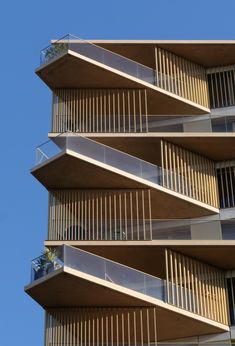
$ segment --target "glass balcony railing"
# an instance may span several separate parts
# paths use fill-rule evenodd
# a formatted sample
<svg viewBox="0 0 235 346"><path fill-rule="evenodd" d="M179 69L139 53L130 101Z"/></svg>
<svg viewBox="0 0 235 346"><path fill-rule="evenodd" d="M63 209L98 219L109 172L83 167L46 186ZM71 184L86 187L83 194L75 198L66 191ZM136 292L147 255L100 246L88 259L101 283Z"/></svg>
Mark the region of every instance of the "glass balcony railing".
<svg viewBox="0 0 235 346"><path fill-rule="evenodd" d="M165 187L181 194L184 194L190 197L200 195L199 190L185 177L177 172L168 170L118 150L77 134L74 136L69 136L64 133L40 145L36 150L36 165L42 164L60 153L66 152L67 149L86 157L108 165L114 168L133 175L139 178L141 178L155 184ZM170 189L167 185L167 181L171 180L172 176L176 183ZM188 190L188 195L184 192Z"/></svg>
<svg viewBox="0 0 235 346"><path fill-rule="evenodd" d="M176 74L172 76L158 71L156 75L156 70L118 54L108 50L102 47L81 39L73 35L68 34L42 50L40 54L40 65L44 65L54 60L67 53L69 50L100 63L129 75L156 86L165 85L164 89L183 97L182 91L184 87L184 83ZM179 87L174 91L166 87L168 84L173 85L177 83Z"/></svg>
<svg viewBox="0 0 235 346"><path fill-rule="evenodd" d="M182 133L186 133L189 131L185 131L184 128L185 125L190 125L193 130L195 123L195 128L197 132L202 132L197 129L197 124L201 121L200 130L203 126L203 119L198 118L190 121L189 119L181 118L176 118L175 120L169 119L171 120L158 120L158 116L154 116L150 115L152 116L148 116L148 120L147 129L145 132L159 132ZM231 133L235 132L235 116L233 116L209 117L204 120L209 121L211 128L212 129L205 132L222 133ZM144 132L144 126L142 132Z"/></svg>
<svg viewBox="0 0 235 346"><path fill-rule="evenodd" d="M49 250L44 252L41 256L39 256L31 261L31 282L43 277L48 274L54 271L63 267L63 263L57 253Z"/></svg>
<svg viewBox="0 0 235 346"><path fill-rule="evenodd" d="M158 299L165 301L165 281L145 273L126 266L87 252L67 245L58 248L57 255L52 258L48 258L48 256L42 255L33 260L31 266L31 282L32 282L40 278L65 266L107 281Z"/></svg>
<svg viewBox="0 0 235 346"><path fill-rule="evenodd" d="M190 219L191 220L175 219L176 220L146 219L133 220L127 219L102 219L89 221L84 219L80 220L76 219L74 215L70 215L63 219L57 218L49 219L49 223L48 240L83 241L98 241L106 240L113 241L162 240L235 240L235 219L226 220ZM214 228L213 232L206 230L211 228L212 224ZM70 210L67 210L67 215L70 214ZM203 237L201 232L203 229Z"/></svg>
<svg viewBox="0 0 235 346"><path fill-rule="evenodd" d="M68 34L59 40L53 43L41 51L40 58L40 65L46 64L61 56L70 50L91 59L101 63L137 78L142 80L151 84L155 84L156 73L154 69L150 68L125 57L89 42L81 39L75 36Z"/></svg>
<svg viewBox="0 0 235 346"><path fill-rule="evenodd" d="M235 116L223 116L214 118L209 116L205 119L198 118L191 120L183 118L167 119L162 119L162 117L155 115L149 115L140 117L126 114L121 116L121 117L116 114L112 114L111 120L106 116L96 115L96 121L91 122L91 117L88 117L87 121L80 121L81 115L77 112L73 112L65 102L60 102L60 108L64 107L66 111L59 114L59 112L53 114L53 127L51 132L58 133L64 132L95 133L160 133L164 132L173 133L183 133L192 132L195 127L195 132L228 133L235 133ZM209 129L201 131L203 128L203 122L204 120L209 122ZM190 131L184 129L185 125L190 125L191 129ZM197 127L201 121L200 130Z"/></svg>

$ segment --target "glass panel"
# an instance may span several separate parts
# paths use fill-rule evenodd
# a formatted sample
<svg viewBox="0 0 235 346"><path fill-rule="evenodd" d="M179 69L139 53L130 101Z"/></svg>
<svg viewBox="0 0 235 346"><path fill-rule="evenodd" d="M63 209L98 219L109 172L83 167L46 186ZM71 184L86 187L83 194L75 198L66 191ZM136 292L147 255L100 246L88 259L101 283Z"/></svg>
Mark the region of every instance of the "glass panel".
<svg viewBox="0 0 235 346"><path fill-rule="evenodd" d="M73 150L78 153L94 159L111 166L142 178L152 182L160 184L161 180L161 168L155 165L120 151L114 149L86 138L79 136L74 137L67 137L68 149Z"/></svg>
<svg viewBox="0 0 235 346"><path fill-rule="evenodd" d="M225 221L221 221L221 225L222 235L223 240L235 240L235 220L227 220Z"/></svg>
<svg viewBox="0 0 235 346"><path fill-rule="evenodd" d="M225 119L224 117L222 118L217 118L211 119L212 127L212 132L226 132L226 126Z"/></svg>
<svg viewBox="0 0 235 346"><path fill-rule="evenodd" d="M63 265L62 255L60 252L60 250L56 251L49 250L42 253L44 254L40 256L31 261L31 282L43 277L48 274L56 270L60 269Z"/></svg>
<svg viewBox="0 0 235 346"><path fill-rule="evenodd" d="M64 264L69 267L86 273L103 279L105 278L105 262L102 258L88 253L79 249L67 246L64 246Z"/></svg>
<svg viewBox="0 0 235 346"><path fill-rule="evenodd" d="M66 149L66 137L62 137L58 136L54 141L52 140L50 140L44 143L38 147L36 149L36 164L38 165L44 162L60 153L64 150Z"/></svg>
<svg viewBox="0 0 235 346"><path fill-rule="evenodd" d="M67 35L61 39L50 45L41 51L40 58L40 64L44 64L48 63L53 60L61 56L67 52L68 50L68 42L69 36Z"/></svg>
<svg viewBox="0 0 235 346"><path fill-rule="evenodd" d="M55 42L41 51L40 63L45 64L59 57L65 53L69 50L73 51L86 57L96 61L140 79L151 84L155 84L155 70L127 58L118 54L105 49L99 46L97 46L87 41L82 40L77 37L71 35L67 35L59 40Z"/></svg>
<svg viewBox="0 0 235 346"><path fill-rule="evenodd" d="M112 261L103 258L79 249L64 245L64 265L105 280L113 283L133 290L150 296L156 298L163 300L165 299L164 296L165 284L163 280L134 269Z"/></svg>
<svg viewBox="0 0 235 346"><path fill-rule="evenodd" d="M181 226L169 227L169 225L166 229L163 224L161 228L161 222L157 221L152 223L152 238L153 240L160 239L176 239L174 240L181 239L190 240L191 238L191 234L190 225L186 226Z"/></svg>
<svg viewBox="0 0 235 346"><path fill-rule="evenodd" d="M175 177L176 182L176 186L166 187L180 193L184 191L183 187L186 183L186 179L181 175L178 176L176 172L163 169L159 166L153 164L128 154L81 136L77 134L75 137L75 135L67 136L66 134L62 134L49 141L37 148L37 153L36 164L39 164L49 159L61 151L66 149L96 160L100 162L134 175L156 184L163 185L163 173L165 177L165 181L167 181L166 177ZM192 191L193 188L187 179L187 185Z"/></svg>
<svg viewBox="0 0 235 346"><path fill-rule="evenodd" d="M228 116L224 119L226 119L226 131L229 132L235 132L235 116Z"/></svg>

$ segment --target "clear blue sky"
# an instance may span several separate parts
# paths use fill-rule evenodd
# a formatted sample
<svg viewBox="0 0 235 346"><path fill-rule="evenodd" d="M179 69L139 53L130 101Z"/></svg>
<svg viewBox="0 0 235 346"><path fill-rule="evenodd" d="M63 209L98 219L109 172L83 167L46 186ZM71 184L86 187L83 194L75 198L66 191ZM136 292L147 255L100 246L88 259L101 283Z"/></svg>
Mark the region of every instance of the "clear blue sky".
<svg viewBox="0 0 235 346"><path fill-rule="evenodd" d="M0 170L1 178L0 203L1 257L2 261L1 272L0 297L1 320L0 327L0 345L5 346L36 346L43 345L43 310L23 292L23 286L29 282L30 260L40 254L47 234L47 191L28 173L35 160L34 148L46 139L47 133L50 129L51 115L51 92L34 74L34 70L39 64L40 49L47 45L50 39L55 39L70 33L86 39L235 39L235 26L234 22L235 0L120 0L116 1L108 0L75 0L20 1L2 0L0 10L1 47L0 58L0 101L1 130L0 139L1 143Z"/></svg>

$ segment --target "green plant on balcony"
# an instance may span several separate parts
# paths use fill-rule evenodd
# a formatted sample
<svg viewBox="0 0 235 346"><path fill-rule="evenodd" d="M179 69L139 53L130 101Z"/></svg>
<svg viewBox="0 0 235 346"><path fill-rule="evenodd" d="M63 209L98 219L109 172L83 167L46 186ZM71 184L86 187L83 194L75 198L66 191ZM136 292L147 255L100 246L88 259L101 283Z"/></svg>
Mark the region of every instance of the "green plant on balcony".
<svg viewBox="0 0 235 346"><path fill-rule="evenodd" d="M53 263L55 260L57 256L57 252L56 248L52 249L45 248L42 253L42 255L46 260L49 263Z"/></svg>
<svg viewBox="0 0 235 346"><path fill-rule="evenodd" d="M68 50L68 43L55 43L51 45L51 46L46 49L45 54L45 59L47 62L51 60L60 55Z"/></svg>
<svg viewBox="0 0 235 346"><path fill-rule="evenodd" d="M56 249L51 249L45 248L45 249L40 257L37 258L34 263L35 267L35 274L36 278L42 277L55 269L57 269L58 266L56 262L57 256Z"/></svg>

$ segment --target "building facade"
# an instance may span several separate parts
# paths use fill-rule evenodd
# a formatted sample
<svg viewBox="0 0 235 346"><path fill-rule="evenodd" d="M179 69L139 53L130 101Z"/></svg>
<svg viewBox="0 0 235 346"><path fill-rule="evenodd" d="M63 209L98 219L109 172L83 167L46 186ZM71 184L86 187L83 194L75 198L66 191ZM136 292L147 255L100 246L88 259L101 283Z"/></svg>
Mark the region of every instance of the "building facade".
<svg viewBox="0 0 235 346"><path fill-rule="evenodd" d="M36 73L52 91L52 126L48 141L37 148L37 162L31 173L49 192L48 231L44 253L32 261L32 277L25 290L45 311L45 346L125 346L173 344L180 345L222 344L230 345L235 338L235 81L235 41L83 41L69 34L41 51L41 63Z"/></svg>

